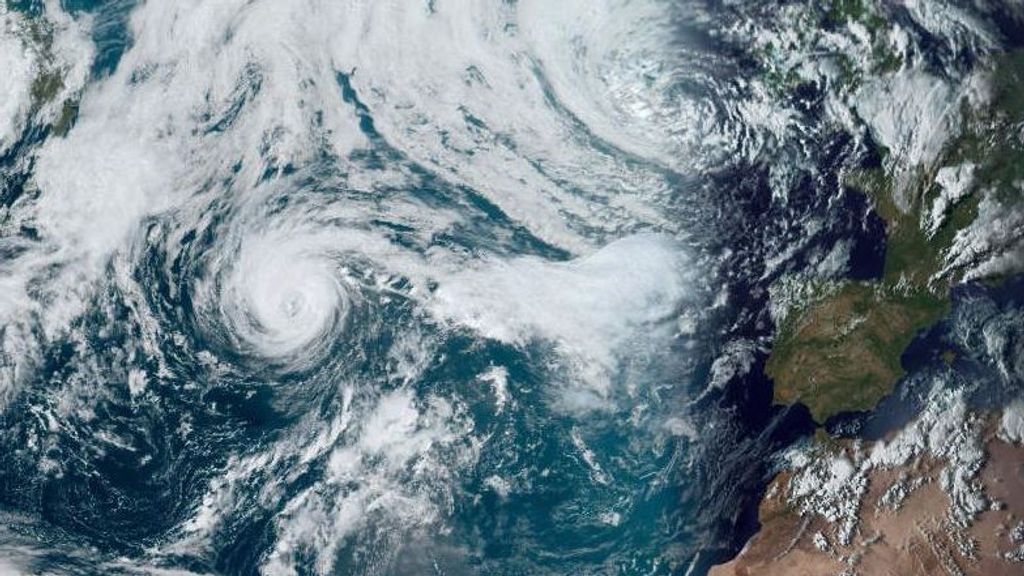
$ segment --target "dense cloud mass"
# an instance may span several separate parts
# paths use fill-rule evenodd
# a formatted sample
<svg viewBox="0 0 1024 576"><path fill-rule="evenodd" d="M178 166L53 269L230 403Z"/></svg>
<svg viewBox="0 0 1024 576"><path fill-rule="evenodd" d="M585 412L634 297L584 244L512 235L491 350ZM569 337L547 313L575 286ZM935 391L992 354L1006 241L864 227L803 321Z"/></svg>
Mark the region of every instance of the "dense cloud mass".
<svg viewBox="0 0 1024 576"><path fill-rule="evenodd" d="M65 574L437 574L698 573L739 549L778 451L813 426L803 411L775 406L763 368L777 323L850 280L878 280L886 247L876 205L841 179L847 172L873 164L890 179L892 205L909 212L921 173L933 174L941 190L919 217L921 229L937 238L956 206L980 196L976 217L955 232L930 283L946 284L1020 271L1022 213L995 190L977 190L981 168L969 162L940 167L949 144L992 99L986 62L1009 42L988 8L909 3L889 8L886 35L856 22L808 28L810 7L647 1L485 1L183 0L172 2L9 1L0 8L0 496L0 570Z"/></svg>

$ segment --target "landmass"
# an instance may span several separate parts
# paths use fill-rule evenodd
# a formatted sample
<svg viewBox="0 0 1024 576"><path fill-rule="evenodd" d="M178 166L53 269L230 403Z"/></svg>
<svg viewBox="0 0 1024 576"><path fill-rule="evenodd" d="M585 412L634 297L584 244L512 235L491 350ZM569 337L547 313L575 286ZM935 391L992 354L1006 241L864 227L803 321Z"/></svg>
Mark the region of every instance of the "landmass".
<svg viewBox="0 0 1024 576"><path fill-rule="evenodd" d="M803 11L800 17L825 20L824 33L773 31L765 33L766 77L775 90L791 93L806 83L832 86L834 106L848 111L842 119L846 130L861 128L867 153L860 167L841 174L842 193L863 194L885 226L885 262L879 278L866 280L806 276L782 277L773 285L773 315L777 330L766 366L777 404L803 403L820 426L838 413L872 410L905 375L901 359L916 336L948 315L951 287L963 282L997 283L1024 270L1024 97L1024 49L997 56L971 74L946 87L890 41L902 33L877 15L878 6L856 0L844 0ZM971 415L954 391L932 398L918 421L877 444L832 438L823 430L792 454L771 483L759 508L760 530L733 561L711 569L711 576L922 575L1014 575L1024 573L1024 409L1017 403L1002 414ZM958 352L949 349L940 357L953 366Z"/></svg>
<svg viewBox="0 0 1024 576"><path fill-rule="evenodd" d="M908 575L1014 576L1024 572L1024 445L999 433L993 417L980 421L981 441L986 457L980 470L972 475L970 454L956 453L938 457L928 448L896 466L887 466L865 455L857 465L856 447L845 446L826 459L829 469L822 483L809 488L807 470L788 470L775 478L759 510L762 529L733 561L711 569L710 576L833 576L837 574ZM849 516L835 497L850 498ZM842 494L841 483L854 487L852 493ZM855 521L844 540L847 520L852 517ZM820 507L817 513L807 505L810 501ZM968 443L958 448L967 452L973 447Z"/></svg>
<svg viewBox="0 0 1024 576"><path fill-rule="evenodd" d="M904 374L900 358L917 334L943 318L948 311L950 286L965 279L978 279L976 266L979 254L992 247L980 242L970 245L971 227L980 224L979 209L985 201L1012 216L1024 201L1024 152L1019 131L1024 122L1024 106L1018 96L1024 92L1024 52L1015 52L999 58L992 72L991 100L983 109L969 109L966 101L961 101L964 131L952 139L930 164L917 167L912 178L903 180L904 191L896 190L898 180L892 171L891 151L879 148L880 165L853 171L843 181L850 190L866 195L885 224L886 253L882 278L872 281L844 282L803 308L789 313L780 324L765 370L775 383L774 398L780 404L804 403L819 424L840 412L870 410L889 392Z"/></svg>

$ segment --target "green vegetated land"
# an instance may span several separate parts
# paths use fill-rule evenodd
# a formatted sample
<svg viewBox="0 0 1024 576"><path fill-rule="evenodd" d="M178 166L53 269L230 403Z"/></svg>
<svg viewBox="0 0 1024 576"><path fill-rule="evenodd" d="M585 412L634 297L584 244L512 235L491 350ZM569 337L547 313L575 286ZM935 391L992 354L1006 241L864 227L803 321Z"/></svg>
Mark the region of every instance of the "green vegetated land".
<svg viewBox="0 0 1024 576"><path fill-rule="evenodd" d="M960 270L941 276L945 252L958 232L975 219L983 190L990 191L1006 206L1024 201L1019 183L1024 179L1024 154L1021 130L1024 119L1024 50L1000 57L993 72L993 104L983 112L966 110L965 131L951 143L931 169L919 171L912 184L910 209L902 212L893 201L892 181L882 168L860 171L847 178L846 185L867 195L886 226L887 248L883 278L872 282L847 282L835 292L788 316L778 329L776 341L765 370L775 381L775 402L784 403L802 402L820 424L838 412L872 409L904 374L899 359L919 331L933 324L948 312L948 290ZM967 162L978 165L973 192L953 207L941 228L930 238L921 228L921 212L928 209L939 191L934 179L937 168L956 165Z"/></svg>
<svg viewBox="0 0 1024 576"><path fill-rule="evenodd" d="M53 51L54 43L54 33L51 23L28 11L25 15L22 39L30 50L36 53L39 69L31 87L31 115L36 117L44 107L58 98L65 87L65 75L67 71L59 67ZM60 108L55 117L40 120L45 121L51 128L53 134L57 136L65 136L73 125L78 113L77 96L60 102ZM8 8L20 9L9 4Z"/></svg>

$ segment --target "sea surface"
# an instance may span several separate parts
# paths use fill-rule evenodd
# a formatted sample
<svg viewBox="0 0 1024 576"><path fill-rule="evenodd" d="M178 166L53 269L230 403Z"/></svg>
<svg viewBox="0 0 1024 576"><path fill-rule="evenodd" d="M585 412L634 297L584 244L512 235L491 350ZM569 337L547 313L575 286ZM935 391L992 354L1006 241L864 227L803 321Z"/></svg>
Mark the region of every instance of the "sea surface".
<svg viewBox="0 0 1024 576"><path fill-rule="evenodd" d="M732 26L738 8L707 2L345 2L310 0L240 0L153 2L71 0L59 3L8 1L17 18L57 20L54 54L84 66L74 123L65 136L30 121L0 158L2 206L16 217L2 247L5 296L0 297L4 374L0 445L0 567L55 574L699 574L735 553L756 529L756 509L778 452L814 430L806 408L772 406L772 383L762 373L774 327L767 288L782 276L813 269L837 279L877 279L884 263L884 228L863 196L840 185L840 168L878 164L865 138L826 121L828 86L809 84L781 100L752 80L762 69L747 39Z"/></svg>

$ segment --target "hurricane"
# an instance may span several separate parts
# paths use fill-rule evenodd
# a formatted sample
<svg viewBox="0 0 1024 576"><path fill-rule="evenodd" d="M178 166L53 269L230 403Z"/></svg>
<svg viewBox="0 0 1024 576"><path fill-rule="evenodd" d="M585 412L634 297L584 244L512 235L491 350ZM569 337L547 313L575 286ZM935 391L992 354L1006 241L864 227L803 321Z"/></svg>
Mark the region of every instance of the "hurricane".
<svg viewBox="0 0 1024 576"><path fill-rule="evenodd" d="M876 279L883 273L884 227L872 203L842 183L845 171L875 162L881 126L922 118L905 106L895 120L879 101L842 95L832 80L811 81L784 95L763 57L796 37L770 5L647 0L547 1L349 0L10 0L0 16L0 404L0 572L60 574L700 574L735 555L757 527L757 503L778 464L773 456L815 428L806 407L774 403L764 364L787 303L778 287L808 270L828 281ZM959 28L931 29L926 15L907 11L897 44L931 62L952 53L984 57L1004 42L981 11ZM984 99L968 57L914 77L935 100ZM890 134L887 150L925 157L945 121L931 132ZM978 252L966 253L954 266L975 266Z"/></svg>

